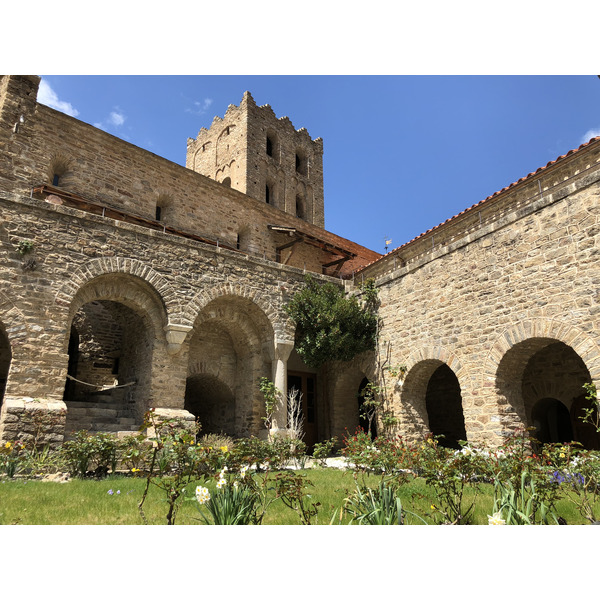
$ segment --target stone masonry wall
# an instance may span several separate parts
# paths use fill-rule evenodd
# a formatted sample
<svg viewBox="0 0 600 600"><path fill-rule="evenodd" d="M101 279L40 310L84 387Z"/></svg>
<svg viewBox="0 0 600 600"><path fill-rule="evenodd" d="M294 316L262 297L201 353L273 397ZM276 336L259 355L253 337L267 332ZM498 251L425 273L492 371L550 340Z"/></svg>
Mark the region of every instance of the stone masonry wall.
<svg viewBox="0 0 600 600"><path fill-rule="evenodd" d="M5 105L0 118L0 189L22 196L30 196L32 188L45 184L52 184L55 174L60 174L59 187L93 202L150 220L155 220L157 203L162 207L161 218L166 225L236 248L240 233L244 238L244 251L274 261L281 236L266 227L271 224L295 228L335 246L346 248L359 256L344 265L343 273L351 274L353 270L376 259L380 255L285 212L218 183L200 174L162 158L71 117L35 102L36 78L19 78L4 76L1 83L11 89L11 96L2 98ZM316 266L329 262L331 257L319 263L322 250L308 245L302 252L311 254L309 259L293 256L288 264L302 268ZM25 121L13 130L22 115Z"/></svg>
<svg viewBox="0 0 600 600"><path fill-rule="evenodd" d="M186 381L189 372L188 349L195 330L202 327L202 323L223 314L231 323L237 310L239 327L252 325L256 347L260 350L259 360L246 367L252 371L244 383L272 373L260 370L273 359L273 347L277 340L293 340L293 325L283 311L283 304L304 285L303 270L277 264L135 225L119 222L62 206L55 206L37 199L0 197L0 322L11 345L12 359L0 419L22 413L30 404L25 399L37 399L51 411L60 413L66 408L63 399L68 362L68 347L72 321L79 310L90 303L107 300L123 305L137 314L151 335L151 362L145 370L136 374L147 390L140 400L140 411L152 406L183 411ZM248 401L250 406L245 423L260 424L261 399L255 393ZM34 248L28 256L36 261L34 268L24 268L26 258L17 251L19 241L30 240ZM0 436L14 433L16 425L9 430L0 425ZM201 312L220 301L217 311Z"/></svg>
<svg viewBox="0 0 600 600"><path fill-rule="evenodd" d="M406 365L408 371L405 382L394 389L395 408L402 417L402 430L419 436L428 430L423 387L411 375L429 363L428 378L435 366L446 363L458 377L468 439L498 443L506 429L529 425L524 404L523 379L528 362L543 348L562 341L583 361L592 381L600 382L600 262L600 143L595 143L556 167L541 173L542 181L529 180L487 203L464 217L476 221L471 229L460 218L434 234L438 242L425 235L359 273L359 279L375 276L381 299L382 348L390 347L391 365ZM586 377L577 374L578 388Z"/></svg>

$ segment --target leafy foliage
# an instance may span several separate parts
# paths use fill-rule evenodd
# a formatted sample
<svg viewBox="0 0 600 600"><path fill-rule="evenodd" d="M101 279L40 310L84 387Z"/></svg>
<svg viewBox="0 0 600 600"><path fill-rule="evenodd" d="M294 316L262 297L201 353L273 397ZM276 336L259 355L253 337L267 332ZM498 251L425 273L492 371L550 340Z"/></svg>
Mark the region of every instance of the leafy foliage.
<svg viewBox="0 0 600 600"><path fill-rule="evenodd" d="M362 301L354 296L347 296L341 288L329 282L321 284L310 276L306 276L306 288L296 294L286 306L286 311L296 324L296 349L308 366L316 368L331 360L347 361L362 352L374 349L377 334L378 322L375 311L377 306L377 293L372 281L366 282L362 288Z"/></svg>

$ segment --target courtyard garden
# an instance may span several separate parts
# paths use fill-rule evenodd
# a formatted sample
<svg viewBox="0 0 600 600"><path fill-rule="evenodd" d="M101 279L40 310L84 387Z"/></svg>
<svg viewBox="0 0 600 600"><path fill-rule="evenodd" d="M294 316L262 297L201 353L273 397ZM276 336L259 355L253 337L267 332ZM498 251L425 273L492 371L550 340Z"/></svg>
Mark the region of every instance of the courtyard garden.
<svg viewBox="0 0 600 600"><path fill-rule="evenodd" d="M40 448L23 442L4 442L0 452L0 524L106 525L167 524L341 525L524 524L589 524L600 520L600 453L583 449L579 444L547 444L537 449L526 431L515 433L501 448L489 449L464 444L459 448L446 448L442 440L429 436L418 442L409 442L397 436L380 436L374 440L361 429L341 440L331 439L316 445L309 456L301 440L285 438L265 439L251 438L234 440L226 436L204 435L173 420L156 420L151 410L145 424L153 435L132 435L120 439L110 434L79 431L59 449Z"/></svg>

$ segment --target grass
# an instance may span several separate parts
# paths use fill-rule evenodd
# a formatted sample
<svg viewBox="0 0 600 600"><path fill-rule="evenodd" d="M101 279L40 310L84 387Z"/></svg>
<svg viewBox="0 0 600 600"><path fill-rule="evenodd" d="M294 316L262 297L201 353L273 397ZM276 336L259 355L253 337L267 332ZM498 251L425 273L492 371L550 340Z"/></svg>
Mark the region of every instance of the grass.
<svg viewBox="0 0 600 600"><path fill-rule="evenodd" d="M143 524L138 508L145 486L145 479L116 475L100 481L74 479L64 483L46 481L17 479L0 481L0 524L67 525L138 525ZM314 485L306 488L310 502L320 503L317 524L348 524L349 516L340 510L345 499L356 489L352 472L333 469L310 469L303 472ZM414 479L402 486L400 496L404 508L417 514L430 524L437 522L430 505L439 503L433 489L427 486L422 479ZM167 505L162 491L152 485L143 508L150 524L166 525ZM277 498L270 506L262 523L266 525L293 525L301 523L299 516ZM486 524L493 507L492 486L483 485L476 501L473 516L473 524ZM182 504L177 516L177 524L184 525L200 524L194 499ZM557 503L557 512L570 524L585 524L584 520L572 504L564 500ZM213 489L215 484L198 481L188 487L192 499L196 485L201 484ZM372 475L364 480L371 487L376 488L380 480ZM408 515L407 524L418 524L422 521ZM468 488L466 495L466 501L472 500L474 492Z"/></svg>

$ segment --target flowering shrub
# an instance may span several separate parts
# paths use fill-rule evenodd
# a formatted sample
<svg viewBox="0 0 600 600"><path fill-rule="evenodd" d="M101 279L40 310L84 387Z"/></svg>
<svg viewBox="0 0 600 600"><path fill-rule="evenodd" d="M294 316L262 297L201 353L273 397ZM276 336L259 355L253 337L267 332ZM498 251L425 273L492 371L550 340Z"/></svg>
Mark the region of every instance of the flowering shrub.
<svg viewBox="0 0 600 600"><path fill-rule="evenodd" d="M72 440L65 442L60 450L71 477L84 477L90 474L97 476L106 476L110 467L113 471L116 469L118 441L113 435L106 433L91 434L84 429L75 433ZM91 466L95 467L94 473L90 473Z"/></svg>
<svg viewBox="0 0 600 600"><path fill-rule="evenodd" d="M25 447L22 441L6 441L0 448L0 470L6 474L9 478L13 478L20 469L25 452L24 451Z"/></svg>
<svg viewBox="0 0 600 600"><path fill-rule="evenodd" d="M369 434L366 433L359 427L354 435L344 439L344 446L341 451L342 455L352 464L356 470L364 472L371 472L379 474L388 474L399 473L413 467L417 452L413 446L406 444L400 436L388 438L381 436L372 441Z"/></svg>
<svg viewBox="0 0 600 600"><path fill-rule="evenodd" d="M421 445L417 464L419 473L436 492L439 505L432 503L432 510L440 515L444 523L455 524L466 524L471 521L473 508L475 504L480 484L486 471L486 455L479 451L472 448L465 444L461 450L454 450L441 446L433 436L428 436ZM471 501L466 501L465 492L468 486L476 492Z"/></svg>

